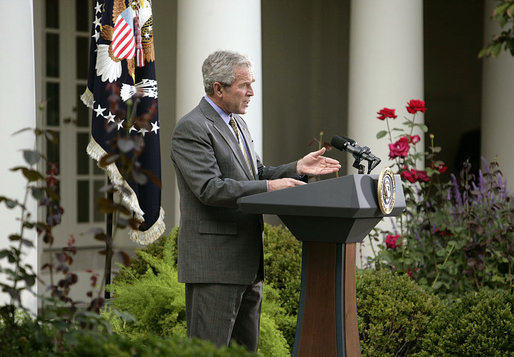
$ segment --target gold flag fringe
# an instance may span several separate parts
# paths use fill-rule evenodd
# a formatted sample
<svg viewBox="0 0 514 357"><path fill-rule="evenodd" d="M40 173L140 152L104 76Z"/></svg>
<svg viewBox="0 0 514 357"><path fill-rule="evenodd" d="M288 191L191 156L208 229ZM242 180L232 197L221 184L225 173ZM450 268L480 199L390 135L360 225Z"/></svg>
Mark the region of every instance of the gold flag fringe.
<svg viewBox="0 0 514 357"><path fill-rule="evenodd" d="M137 221L141 222L145 221L143 217L144 213L141 209L136 195L133 190L123 178L118 169L115 163L111 163L104 169L107 173L110 180L114 187L119 190L123 205L132 210ZM130 239L137 243L144 245L150 244L157 239L163 234L165 229L164 216L164 211L161 206L159 218L150 229L143 231L130 229ZM90 157L98 162L107 153L92 137L86 151ZM87 91L80 97L84 101L82 98Z"/></svg>
<svg viewBox="0 0 514 357"><path fill-rule="evenodd" d="M160 213L159 217L152 227L145 231L133 230L132 228L130 231L130 239L133 241L142 245L147 245L152 243L162 236L165 230L165 225L164 221L165 211L161 206Z"/></svg>
<svg viewBox="0 0 514 357"><path fill-rule="evenodd" d="M86 89L80 98L85 105L89 108L93 109L94 99L93 93L86 87Z"/></svg>

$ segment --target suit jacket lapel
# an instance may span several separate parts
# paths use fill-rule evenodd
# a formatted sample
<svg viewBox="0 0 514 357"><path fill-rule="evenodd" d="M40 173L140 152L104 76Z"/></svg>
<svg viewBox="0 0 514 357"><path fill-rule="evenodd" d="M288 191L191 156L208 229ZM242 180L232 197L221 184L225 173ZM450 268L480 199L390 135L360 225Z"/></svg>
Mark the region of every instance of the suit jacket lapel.
<svg viewBox="0 0 514 357"><path fill-rule="evenodd" d="M206 118L213 122L214 126L226 142L230 149L236 157L242 169L250 180L254 180L253 174L250 171L247 164L242 152L233 133L227 124L223 120L219 115L206 100L202 98L200 103L200 107ZM248 140L247 143L248 146Z"/></svg>

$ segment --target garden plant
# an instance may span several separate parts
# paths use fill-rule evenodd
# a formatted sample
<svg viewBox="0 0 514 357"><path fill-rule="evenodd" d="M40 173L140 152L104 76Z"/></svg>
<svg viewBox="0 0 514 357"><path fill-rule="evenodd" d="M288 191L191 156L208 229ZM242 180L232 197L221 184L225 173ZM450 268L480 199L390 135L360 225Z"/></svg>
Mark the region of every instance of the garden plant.
<svg viewBox="0 0 514 357"><path fill-rule="evenodd" d="M436 293L441 297L450 299L460 296L469 291L478 291L485 287L512 291L514 264L512 257L514 253L514 234L512 197L496 162L484 163L478 174L473 174L469 163L465 162L458 176L451 174L450 182L441 182L440 175L447 170L447 166L435 157L441 148L434 145L434 135L429 135L430 141L427 152L415 146L420 141L418 135L411 135L417 126L427 133L427 126L416 121L416 116L427 110L423 101L411 100L406 107L411 116L405 119L403 128L389 129L389 120L396 120L397 116L394 109L384 108L379 111L378 119L386 121L387 130L378 131L377 138L387 137L389 141L390 157L394 162L393 168L401 176L407 204L406 212L393 221L391 230L376 229L370 237L382 247L369 262L377 269L386 269L406 274L429 291ZM426 167L422 171L416 168L424 159Z"/></svg>

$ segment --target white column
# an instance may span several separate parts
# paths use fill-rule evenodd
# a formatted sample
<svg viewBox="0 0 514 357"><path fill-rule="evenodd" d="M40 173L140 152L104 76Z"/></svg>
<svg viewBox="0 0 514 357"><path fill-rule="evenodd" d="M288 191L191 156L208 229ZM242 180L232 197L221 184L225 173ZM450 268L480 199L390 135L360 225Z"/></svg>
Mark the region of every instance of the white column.
<svg viewBox="0 0 514 357"><path fill-rule="evenodd" d="M514 58L508 51L502 51L497 58L485 58L483 64L481 137L481 155L489 162L497 160L511 190L514 186L514 160L513 156L514 148L512 140L514 132ZM489 43L492 36L501 32L500 26L490 18L497 1L485 0L484 44Z"/></svg>
<svg viewBox="0 0 514 357"><path fill-rule="evenodd" d="M176 108L177 120L194 108L204 94L201 66L207 56L217 50L232 50L248 56L252 60L254 73L256 80L253 86L255 93L247 113L244 118L248 125L253 138L256 151L262 158L262 81L261 36L261 0L213 0L209 1L201 0L178 0L177 7L178 11L177 18L177 101ZM177 202L176 207L176 218L179 213Z"/></svg>
<svg viewBox="0 0 514 357"><path fill-rule="evenodd" d="M351 4L350 24L349 97L348 135L362 145L369 146L374 154L382 159L382 163L375 169L377 173L382 168L393 164L388 158L389 151L387 138L376 140L376 132L386 129L385 123L377 119L377 111L385 107L396 109L397 119L390 121L394 126L400 127L404 116L410 116L406 110L406 104L411 98L424 100L423 79L423 16L421 0L394 0L386 1L364 0L354 0ZM348 173L357 173L351 166L353 161L348 161ZM415 146L423 148L423 140ZM423 116L417 115L416 121Z"/></svg>
<svg viewBox="0 0 514 357"><path fill-rule="evenodd" d="M400 127L404 116L412 117L406 110L406 104L411 99L424 100L423 79L423 10L422 0L391 0L387 1L365 0L353 0L351 4L350 25L348 135L362 145L370 147L375 155L383 160L373 173L379 173L382 168L394 165L389 159L388 137L376 140L376 133L381 130L386 130L386 124L377 118L377 112L384 107L396 109L397 119L389 120L391 127ZM372 255L367 237L362 248L363 257ZM353 159L348 155L347 169L350 175L358 172L352 167ZM422 139L416 146L418 151L424 150L424 141L420 131L415 131ZM423 116L418 114L415 121L423 123ZM425 164L420 162L418 169ZM431 103L427 103L428 109Z"/></svg>
<svg viewBox="0 0 514 357"><path fill-rule="evenodd" d="M32 132L28 131L12 137L14 132L27 127L34 128L36 123L35 82L33 25L33 0L3 1L0 19L0 39L3 49L0 59L0 67L2 71L2 84L0 91L0 140L2 147L0 151L0 195L15 199L23 203L26 181L19 172L11 172L9 168L28 165L24 162L21 149L35 149L35 138ZM0 237L0 250L10 245L8 235L20 232L20 209L10 210L2 203L0 207L0 223L2 230ZM37 252L37 247L30 249L26 248L22 249L26 253L25 262L32 265L34 269L38 269ZM24 305L34 312L37 312L37 301L30 293L22 296ZM37 216L37 208L35 200L30 200L27 206L34 220ZM24 237L33 241L36 247L37 239L35 231L27 231ZM0 304L10 301L9 296L0 292Z"/></svg>

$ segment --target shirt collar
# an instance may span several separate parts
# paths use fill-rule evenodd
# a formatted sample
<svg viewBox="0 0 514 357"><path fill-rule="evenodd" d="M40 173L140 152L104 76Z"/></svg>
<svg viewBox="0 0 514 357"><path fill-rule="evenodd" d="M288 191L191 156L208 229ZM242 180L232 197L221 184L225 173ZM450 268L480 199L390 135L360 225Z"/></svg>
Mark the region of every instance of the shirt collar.
<svg viewBox="0 0 514 357"><path fill-rule="evenodd" d="M206 95L204 97L205 99L215 110L225 122L228 126L229 124L230 118L228 114L224 111L216 104Z"/></svg>

